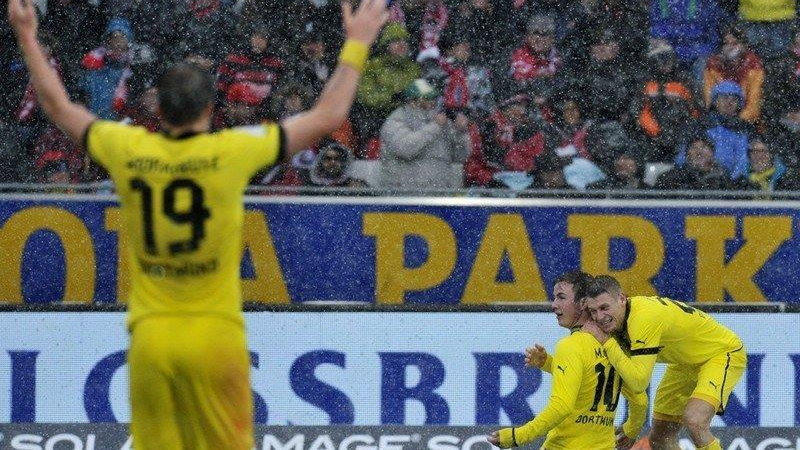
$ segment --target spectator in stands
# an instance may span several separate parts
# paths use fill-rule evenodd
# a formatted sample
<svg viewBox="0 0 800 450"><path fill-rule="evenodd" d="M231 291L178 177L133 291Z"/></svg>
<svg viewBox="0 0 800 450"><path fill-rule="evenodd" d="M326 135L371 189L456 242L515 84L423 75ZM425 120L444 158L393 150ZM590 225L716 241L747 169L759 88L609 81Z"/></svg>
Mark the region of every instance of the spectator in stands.
<svg viewBox="0 0 800 450"><path fill-rule="evenodd" d="M762 91L765 75L761 58L748 48L744 31L740 25L732 25L724 30L722 34L723 43L720 51L712 56L708 61L704 75L704 98L708 109L712 104L712 89L721 82L727 80L738 83L744 94L744 105L740 112L740 117L751 123L756 123L760 117L762 97Z"/></svg>
<svg viewBox="0 0 800 450"><path fill-rule="evenodd" d="M19 138L23 146L27 148L36 137L40 135L49 124L40 106L32 83L26 73L27 82L15 113L16 121L19 127ZM60 59L54 55L52 51L55 40L51 34L40 30L39 35L39 39L42 44L42 48L46 56L51 67L55 70L59 77L63 80L64 76Z"/></svg>
<svg viewBox="0 0 800 450"><path fill-rule="evenodd" d="M444 113L436 110L436 99L439 95L429 83L421 78L408 85L404 93L407 102L390 115L381 129L380 135L383 146L381 155L380 186L386 188L417 189L447 189L461 187L461 182L453 177L452 163L463 163L469 152L469 138L467 132L470 120L461 112L451 119Z"/></svg>
<svg viewBox="0 0 800 450"><path fill-rule="evenodd" d="M674 160L680 145L684 143L688 124L698 117L698 111L695 107L691 86L685 74L679 69L675 52L667 42L653 39L648 53L649 75L643 88L642 95L635 104L635 108L638 112L637 123L643 135L646 146L641 155L647 162L670 162Z"/></svg>
<svg viewBox="0 0 800 450"><path fill-rule="evenodd" d="M311 107L314 99L314 93L310 87L302 83L291 80L281 85L273 98L271 109L271 114L264 116L264 119L268 118L279 121L306 110ZM350 120L345 120L339 129L332 133L330 137L344 146L350 148L354 145L356 141Z"/></svg>
<svg viewBox="0 0 800 450"><path fill-rule="evenodd" d="M733 180L745 174L748 166L747 153L749 137L753 133L752 126L739 118L739 113L744 103L744 96L740 87L734 81L723 81L713 88L712 95L713 109L701 123L701 130L713 143L714 154L717 161L730 175ZM683 165L687 157L685 150L681 150L677 156L675 161L678 166Z"/></svg>
<svg viewBox="0 0 800 450"><path fill-rule="evenodd" d="M280 185L308 186L309 187L364 188L368 187L367 183L363 180L351 177L349 171L353 157L352 152L347 148L334 141L329 141L317 153L311 166L307 168L291 168L286 172ZM316 190L314 194L320 194Z"/></svg>
<svg viewBox="0 0 800 450"><path fill-rule="evenodd" d="M579 156L583 158L592 159L587 149L587 134L594 121L586 119L583 115L578 96L564 93L552 100L553 122L546 124L543 130L548 141L560 156Z"/></svg>
<svg viewBox="0 0 800 450"><path fill-rule="evenodd" d="M729 20L726 13L720 6L716 0L659 0L650 2L650 10L651 32L652 37L662 39L669 43L675 50L678 60L682 67L694 76L693 86L701 86L707 59L715 52L719 45L719 27Z"/></svg>
<svg viewBox="0 0 800 450"><path fill-rule="evenodd" d="M571 84L580 94L584 102L587 116L592 119L625 121L637 86L636 73L631 70L629 65L624 63L621 51L620 36L616 34L615 29L610 27L593 31L593 39L589 48L590 55L588 65L584 67L573 67L569 74Z"/></svg>
<svg viewBox="0 0 800 450"><path fill-rule="evenodd" d="M474 60L477 65L488 67L494 75L503 74L512 50L517 43L520 34L515 27L508 25L517 20L528 18L518 14L508 2L499 2L492 0L462 0L456 7L451 9L447 29L456 30L464 35L466 39L470 44Z"/></svg>
<svg viewBox="0 0 800 450"><path fill-rule="evenodd" d="M549 152L541 155L537 156L535 163L535 169L533 170L534 182L531 188L536 189L573 189L567 182L564 172L565 167L569 164L569 161Z"/></svg>
<svg viewBox="0 0 800 450"><path fill-rule="evenodd" d="M762 110L762 124L767 130L774 129L785 113L792 107L796 98L800 97L800 29L794 35L790 45L774 58L765 62L765 77L763 90L764 96Z"/></svg>
<svg viewBox="0 0 800 450"><path fill-rule="evenodd" d="M609 30L616 36L625 38L617 41L617 51L621 56L617 63L626 71L638 72L642 70L642 64L645 59L650 31L647 2L635 0L592 0L581 2L585 9L585 13L580 15L574 28L565 39L562 49L568 58L567 65L573 71L578 71L588 63L589 49L597 39L596 31L601 32Z"/></svg>
<svg viewBox="0 0 800 450"><path fill-rule="evenodd" d="M129 20L133 31L133 35L137 37L137 43L147 47L155 59L162 63L175 60L183 55L175 53L180 50L176 44L181 38L176 34L179 27L178 20L186 15L188 8L188 2L184 1L162 0L109 0L102 2L106 7L110 17L123 17Z"/></svg>
<svg viewBox="0 0 800 450"><path fill-rule="evenodd" d="M214 121L214 128L218 129L257 124L266 118L266 106L261 97L250 85L243 83L234 83L228 88L222 107Z"/></svg>
<svg viewBox="0 0 800 450"><path fill-rule="evenodd" d="M739 14L743 21L743 26L746 32L748 41L757 54L765 59L771 59L780 54L788 46L792 39L795 26L794 22L797 14L797 5L795 0L739 0Z"/></svg>
<svg viewBox="0 0 800 450"><path fill-rule="evenodd" d="M644 165L634 151L625 151L617 154L613 164L613 169L605 179L590 184L587 188L598 190L604 189L617 190L635 190L647 188L643 181L643 169Z"/></svg>
<svg viewBox="0 0 800 450"><path fill-rule="evenodd" d="M472 56L471 44L460 30L447 29L442 34L439 41L439 47L445 56L437 61L445 77L442 84L442 99L443 107L449 110L469 111L469 115L474 118L481 118L486 116L490 113L494 106L491 76L489 69L476 63Z"/></svg>
<svg viewBox="0 0 800 450"><path fill-rule="evenodd" d="M19 137L17 127L6 122L0 117L0 179L7 183L20 183L33 181L33 172L32 161L25 150Z"/></svg>
<svg viewBox="0 0 800 450"><path fill-rule="evenodd" d="M89 0L50 0L45 3L47 7L47 13L42 17L41 28L57 38L52 41L53 46L51 50L60 57L67 76L64 80L67 84L69 90L83 84L78 77L80 70L80 62L83 56L102 40L105 28L109 19L104 8L104 2L96 2ZM122 14L116 17L127 17ZM14 47L11 45L4 45L10 48ZM2 42L12 42L6 40Z"/></svg>
<svg viewBox="0 0 800 450"><path fill-rule="evenodd" d="M109 21L104 37L104 45L96 48L84 56L82 60L82 65L85 70L84 89L87 95L87 107L101 119L116 120L127 101L128 83L130 78L133 74L131 67L130 43L133 39L131 28L128 20L116 18Z"/></svg>
<svg viewBox="0 0 800 450"><path fill-rule="evenodd" d="M228 54L218 68L217 87L221 99L225 98L232 86L239 85L246 86L251 93L257 98L259 103L263 104L268 102L285 69L284 61L271 50L272 44L269 28L262 26L254 26L247 34L245 46L239 51Z"/></svg>
<svg viewBox="0 0 800 450"><path fill-rule="evenodd" d="M160 120L158 112L158 87L151 85L142 85L138 91L131 89L131 96L134 100L127 105L122 112L123 120L139 126L142 126L153 132L160 130Z"/></svg>
<svg viewBox="0 0 800 450"><path fill-rule="evenodd" d="M579 1L575 0L540 0L526 2L531 17L539 15L549 17L553 20L555 27L555 38L557 44L562 42L568 34L574 32L578 20L583 17L586 11Z"/></svg>
<svg viewBox="0 0 800 450"><path fill-rule="evenodd" d="M776 126L772 130L771 136L776 148L785 164L790 167L800 167L800 95L788 95L787 103L785 111L780 116Z"/></svg>
<svg viewBox="0 0 800 450"><path fill-rule="evenodd" d="M512 54L509 73L515 82L521 87L529 88L542 98L537 103L545 103L546 100L556 88L556 76L561 70L563 63L558 50L554 45L555 37L555 24L553 18L545 15L536 15L531 18L527 26L527 32L521 46L514 50Z"/></svg>
<svg viewBox="0 0 800 450"><path fill-rule="evenodd" d="M175 44L184 51L178 52L185 55L190 54L197 58L197 65L213 71L226 55L231 53L232 45L235 40L235 33L240 29L238 16L219 0L186 0L187 7L178 9L173 36L180 41Z"/></svg>
<svg viewBox="0 0 800 450"><path fill-rule="evenodd" d="M679 190L725 190L732 189L734 185L727 171L717 161L714 156L713 142L704 137L699 137L692 140L689 144L685 165L677 166L662 174L658 178L655 185L656 189Z"/></svg>
<svg viewBox="0 0 800 450"><path fill-rule="evenodd" d="M748 153L749 161L748 172L737 181L739 189L757 190L761 191L770 192L776 190L781 183L782 179L786 173L787 169L780 157L763 137L756 135L750 140Z"/></svg>
<svg viewBox="0 0 800 450"><path fill-rule="evenodd" d="M437 46L440 34L445 28L448 22L449 12L444 0L398 0L393 3L390 9L390 21L402 24L410 34L412 47L416 50L423 50Z"/></svg>
<svg viewBox="0 0 800 450"><path fill-rule="evenodd" d="M409 33L401 23L391 23L386 25L378 41L375 55L368 60L358 89L357 98L351 117L361 146L374 136L387 116L401 104L403 90L413 81L420 77L420 67L409 55Z"/></svg>
<svg viewBox="0 0 800 450"><path fill-rule="evenodd" d="M84 163L84 154L63 132L54 125L50 125L35 142L33 153L35 171L34 180L43 183L75 183L83 181L82 174Z"/></svg>
<svg viewBox="0 0 800 450"><path fill-rule="evenodd" d="M331 56L328 52L328 43L334 41L332 35L321 30L305 30L301 35L298 49L294 52L294 56L287 66L288 73L286 78L303 84L311 89L315 96L319 94L333 69L333 62Z"/></svg>
<svg viewBox="0 0 800 450"><path fill-rule="evenodd" d="M587 141L587 151L591 160L599 166L604 173L612 173L614 169L614 162L617 156L621 153L630 151L633 148L637 148L633 139L625 128L619 121L613 120L599 120L592 123L587 132L586 143Z"/></svg>
<svg viewBox="0 0 800 450"><path fill-rule="evenodd" d="M545 150L545 136L532 121L529 111L531 100L527 94L516 94L499 103L497 110L480 124L479 135L474 137L470 154L464 166L465 181L468 186L501 187L494 179L494 174L501 171L529 172L534 168L535 158Z"/></svg>

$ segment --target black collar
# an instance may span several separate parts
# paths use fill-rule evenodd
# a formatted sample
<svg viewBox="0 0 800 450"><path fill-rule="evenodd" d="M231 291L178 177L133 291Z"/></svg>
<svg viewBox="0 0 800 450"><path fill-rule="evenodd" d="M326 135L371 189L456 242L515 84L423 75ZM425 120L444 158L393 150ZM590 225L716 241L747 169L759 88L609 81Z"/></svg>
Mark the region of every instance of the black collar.
<svg viewBox="0 0 800 450"><path fill-rule="evenodd" d="M163 129L160 134L164 135L167 139L180 140L187 139L198 135L202 133L200 133L195 131L188 131L176 136L171 135L165 131Z"/></svg>

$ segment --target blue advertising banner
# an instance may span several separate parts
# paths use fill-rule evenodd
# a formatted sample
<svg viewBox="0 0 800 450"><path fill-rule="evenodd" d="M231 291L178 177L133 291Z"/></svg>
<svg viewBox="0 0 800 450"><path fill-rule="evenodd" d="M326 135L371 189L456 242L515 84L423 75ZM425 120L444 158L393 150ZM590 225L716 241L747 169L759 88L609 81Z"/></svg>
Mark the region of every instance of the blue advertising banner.
<svg viewBox="0 0 800 450"><path fill-rule="evenodd" d="M460 198L373 198L249 197L245 221L242 272L244 299L263 302L354 301L389 304L406 303L476 303L546 301L554 279L564 271L580 268L591 273L608 273L617 277L631 295L657 294L687 301L800 302L800 251L796 223L800 202L653 200L627 201L594 199L568 200ZM0 196L0 300L15 302L124 302L128 294L127 259L118 248L127 244L119 236L119 210L112 196L28 196Z"/></svg>

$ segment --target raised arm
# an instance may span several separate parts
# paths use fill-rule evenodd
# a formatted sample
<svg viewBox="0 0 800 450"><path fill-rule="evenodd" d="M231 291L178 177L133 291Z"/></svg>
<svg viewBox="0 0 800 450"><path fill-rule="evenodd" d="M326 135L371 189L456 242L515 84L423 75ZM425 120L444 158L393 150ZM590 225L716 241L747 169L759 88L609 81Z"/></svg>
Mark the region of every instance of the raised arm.
<svg viewBox="0 0 800 450"><path fill-rule="evenodd" d="M320 139L338 129L347 118L354 99L358 83L371 46L388 17L386 0L363 0L357 10L353 12L350 3L345 0L342 4L343 23L346 40L339 57L339 62L332 76L328 81L315 105L309 110L287 119L281 123L286 139L286 153L289 158L296 152L313 144Z"/></svg>
<svg viewBox="0 0 800 450"><path fill-rule="evenodd" d="M632 350L631 357L627 356L615 339L609 339L602 345L606 350L609 361L623 380L633 392L644 392L650 383L651 376L657 359L657 349L643 349L640 351Z"/></svg>
<svg viewBox="0 0 800 450"><path fill-rule="evenodd" d="M37 39L38 21L32 0L8 0L8 15L9 21L16 35L17 41L27 67L40 104L48 118L77 144L82 146L82 140L88 126L97 118L83 106L70 101L64 86L54 69L50 66L44 53Z"/></svg>

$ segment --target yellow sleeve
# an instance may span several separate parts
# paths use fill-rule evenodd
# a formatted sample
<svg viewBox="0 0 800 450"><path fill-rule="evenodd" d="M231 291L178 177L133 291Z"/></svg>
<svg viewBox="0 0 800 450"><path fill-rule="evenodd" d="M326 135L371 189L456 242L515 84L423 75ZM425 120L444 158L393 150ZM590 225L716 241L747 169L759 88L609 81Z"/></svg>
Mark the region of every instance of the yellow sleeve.
<svg viewBox="0 0 800 450"><path fill-rule="evenodd" d="M546 358L546 359L542 366L539 369L547 373L551 373L552 375L552 367L553 359L552 355L548 354L547 353Z"/></svg>
<svg viewBox="0 0 800 450"><path fill-rule="evenodd" d="M533 420L519 427L500 430L499 435L501 445L520 446L530 442L540 436L544 435L564 420L573 410L581 385L584 363L580 355L583 353L565 338L560 341L556 347L552 360L552 365L558 369L553 372L553 381L551 393L548 403L545 407Z"/></svg>
<svg viewBox="0 0 800 450"><path fill-rule="evenodd" d="M233 164L248 178L263 168L276 164L285 154L285 139L283 131L279 124L270 123L259 125L233 128L226 131L224 143L226 150L233 153Z"/></svg>
<svg viewBox="0 0 800 450"><path fill-rule="evenodd" d="M84 139L84 146L85 150L92 159L110 172L114 169L121 156L127 153L133 137L138 134L143 134L148 132L143 128L129 125L118 122L103 120L97 120L90 125L86 132Z"/></svg>
<svg viewBox="0 0 800 450"><path fill-rule="evenodd" d="M614 367L620 376L633 392L641 392L645 391L649 384L653 369L657 359L658 348L645 348L638 350L632 350L631 357L627 356L616 340L612 338L607 340L603 346L607 353L609 361Z"/></svg>
<svg viewBox="0 0 800 450"><path fill-rule="evenodd" d="M633 392L624 382L622 388L622 393L628 402L629 409L628 418L622 426L623 431L626 436L635 439L639 434L645 422L648 410L648 398L646 392Z"/></svg>

